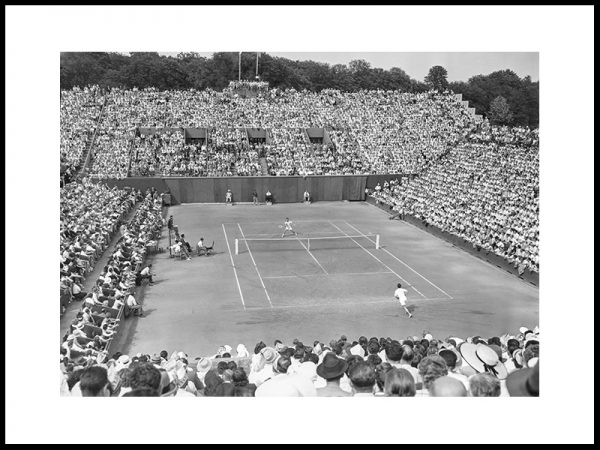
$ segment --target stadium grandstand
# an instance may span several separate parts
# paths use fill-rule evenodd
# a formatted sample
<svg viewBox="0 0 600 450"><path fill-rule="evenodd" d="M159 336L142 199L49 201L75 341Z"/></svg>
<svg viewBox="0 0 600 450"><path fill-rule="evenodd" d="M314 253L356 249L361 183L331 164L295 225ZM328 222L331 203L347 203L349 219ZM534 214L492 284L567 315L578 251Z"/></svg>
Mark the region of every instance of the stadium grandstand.
<svg viewBox="0 0 600 450"><path fill-rule="evenodd" d="M397 90L319 91L270 88L267 82L238 80L221 91L105 88L94 86L61 90L60 125L60 231L61 396L538 396L539 356L538 297L539 263L539 130L495 125L475 113L460 96L450 91L406 92ZM408 293L408 317L398 313L399 304L392 295L399 281ZM294 237L280 237L284 217L292 217ZM322 306L326 319L316 319Z"/></svg>

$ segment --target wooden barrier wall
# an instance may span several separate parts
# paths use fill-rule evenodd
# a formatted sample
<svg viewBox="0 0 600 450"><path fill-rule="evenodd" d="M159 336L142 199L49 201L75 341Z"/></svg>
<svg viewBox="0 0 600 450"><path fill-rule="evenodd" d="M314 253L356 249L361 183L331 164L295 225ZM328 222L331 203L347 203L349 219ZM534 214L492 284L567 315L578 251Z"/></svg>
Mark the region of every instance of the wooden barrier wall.
<svg viewBox="0 0 600 450"><path fill-rule="evenodd" d="M279 177L272 176L258 177L194 177L169 177L165 178L149 177L134 177L118 180L101 180L111 187L116 186L120 187L129 186L144 191L152 186L160 192L170 192L172 204L185 203L217 203L224 202L227 189L231 189L234 202L252 202L252 192L256 190L260 201L264 201L267 190L271 192L275 203L302 202L305 189L309 192L313 201L363 201L365 197L365 190L369 176L365 175L346 175L344 176L311 176L303 177L299 176Z"/></svg>

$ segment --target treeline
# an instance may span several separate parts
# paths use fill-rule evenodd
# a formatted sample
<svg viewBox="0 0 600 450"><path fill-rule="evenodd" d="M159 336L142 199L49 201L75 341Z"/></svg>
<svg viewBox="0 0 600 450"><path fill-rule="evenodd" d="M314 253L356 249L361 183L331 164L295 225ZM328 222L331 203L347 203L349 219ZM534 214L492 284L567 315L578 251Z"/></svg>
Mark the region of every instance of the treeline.
<svg viewBox="0 0 600 450"><path fill-rule="evenodd" d="M298 90L320 91L324 89L337 89L348 93L364 89L399 90L409 92L424 92L431 88L448 89L461 94L478 113L490 118L493 122L537 127L539 120L539 84L528 77L521 79L512 71L506 70L473 77L466 82L447 82L447 75L444 67L434 66L423 81L414 80L400 68L394 67L388 70L373 68L365 60L353 60L348 65L340 64L332 65L310 61L296 61L261 53L259 59L259 75L261 80L269 82L270 86L282 89L291 88ZM172 89L222 90L233 80L238 80L238 53L216 52L210 58L202 57L195 53L180 53L176 57L162 56L155 52L132 52L129 56L117 53L87 52L61 52L60 71L61 89L94 84L106 87L135 88L154 87L161 90ZM241 79L254 80L256 73L256 53L242 53L241 64Z"/></svg>

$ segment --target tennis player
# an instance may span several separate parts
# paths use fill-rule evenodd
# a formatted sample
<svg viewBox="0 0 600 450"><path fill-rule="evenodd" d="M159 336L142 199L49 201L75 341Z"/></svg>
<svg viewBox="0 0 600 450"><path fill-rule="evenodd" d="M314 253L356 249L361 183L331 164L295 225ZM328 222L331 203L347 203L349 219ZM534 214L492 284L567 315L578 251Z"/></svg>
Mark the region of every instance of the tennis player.
<svg viewBox="0 0 600 450"><path fill-rule="evenodd" d="M397 289L395 290L394 297L398 299L399 301L401 306L403 307L409 318L412 318L413 316L408 309L406 305L407 300L406 293L407 295L407 290L403 288L402 287L401 283L397 283Z"/></svg>
<svg viewBox="0 0 600 450"><path fill-rule="evenodd" d="M283 227L284 229L283 233L281 237L283 238L286 234L288 232L292 233L295 236L297 236L297 234L293 229L293 223L290 219L286 217Z"/></svg>

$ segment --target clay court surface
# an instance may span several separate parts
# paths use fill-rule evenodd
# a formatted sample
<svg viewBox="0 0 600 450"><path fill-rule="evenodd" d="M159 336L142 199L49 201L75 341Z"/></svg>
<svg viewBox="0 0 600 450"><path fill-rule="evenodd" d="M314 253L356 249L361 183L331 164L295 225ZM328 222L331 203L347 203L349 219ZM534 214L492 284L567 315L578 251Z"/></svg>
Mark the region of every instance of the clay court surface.
<svg viewBox="0 0 600 450"><path fill-rule="evenodd" d="M215 254L209 257L195 256L189 261L170 257L168 251L149 258L157 275L156 284L142 288L145 317L124 319L117 338L111 343L110 352L120 351L129 354L181 350L192 356L211 355L220 345L245 343L250 352L261 339L270 346L276 338L290 343L295 337L311 345L315 339L327 342L345 333L351 340L361 335L403 338L428 330L438 337L480 335L487 337L539 323L538 288L404 222L389 219L385 212L363 202L323 202L310 205L298 204L253 205L185 204L169 208L175 223L193 247L202 236L209 245L214 240ZM409 306L414 316L410 320L392 296L398 281L407 289ZM283 230L279 227L287 216L294 222L299 239L290 235L279 241L251 240L279 238ZM168 233L165 228L159 246L168 247ZM239 255L235 254L235 238L247 238L239 242ZM375 234L380 234L381 249L375 246Z"/></svg>

